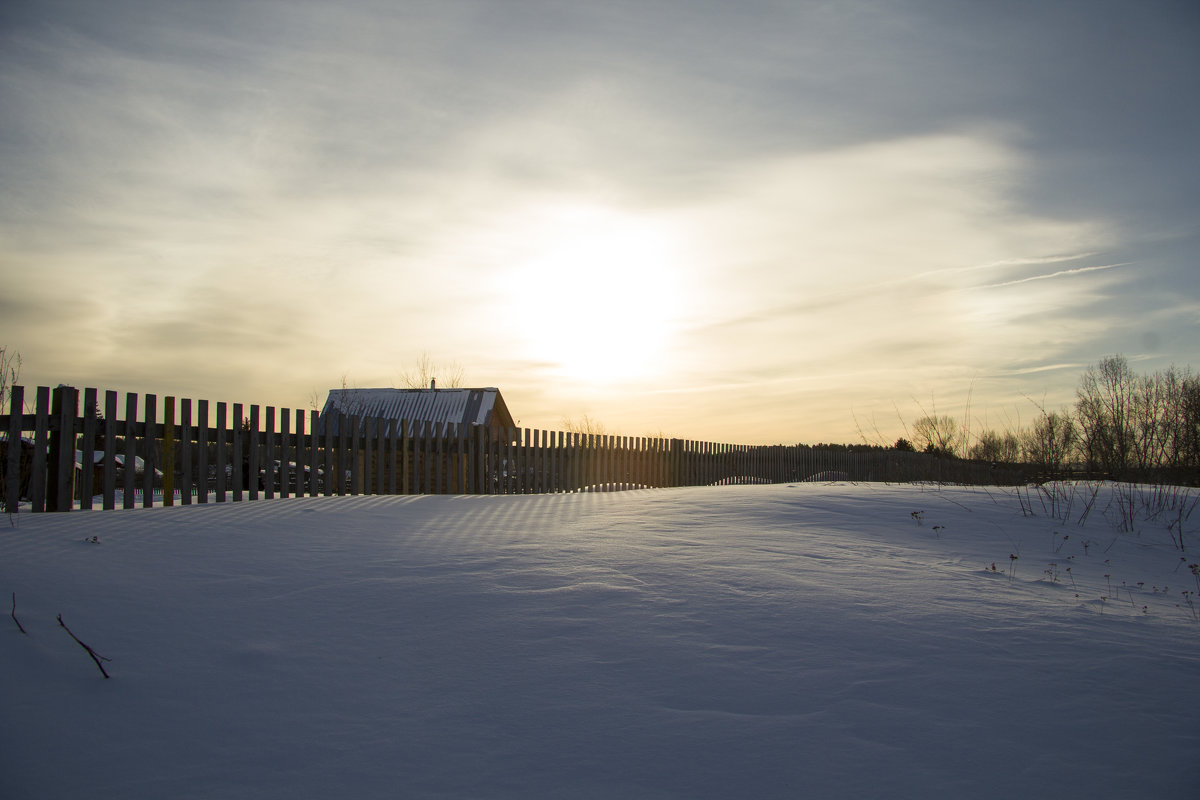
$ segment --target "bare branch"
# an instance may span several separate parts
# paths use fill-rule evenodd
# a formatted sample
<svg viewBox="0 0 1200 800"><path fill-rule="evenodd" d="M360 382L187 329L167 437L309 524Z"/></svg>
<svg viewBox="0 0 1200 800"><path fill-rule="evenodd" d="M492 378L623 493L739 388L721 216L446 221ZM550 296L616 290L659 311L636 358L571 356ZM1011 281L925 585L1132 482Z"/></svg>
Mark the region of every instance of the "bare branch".
<svg viewBox="0 0 1200 800"><path fill-rule="evenodd" d="M110 678L102 663L104 661L110 661L112 660L98 654L90 647L73 634L63 621L60 613L57 618L59 624L71 637L75 641L89 654L106 679Z"/></svg>
<svg viewBox="0 0 1200 800"><path fill-rule="evenodd" d="M21 632L27 636L29 635L17 617L15 611L15 592L12 593L12 607L11 616L14 621Z"/></svg>

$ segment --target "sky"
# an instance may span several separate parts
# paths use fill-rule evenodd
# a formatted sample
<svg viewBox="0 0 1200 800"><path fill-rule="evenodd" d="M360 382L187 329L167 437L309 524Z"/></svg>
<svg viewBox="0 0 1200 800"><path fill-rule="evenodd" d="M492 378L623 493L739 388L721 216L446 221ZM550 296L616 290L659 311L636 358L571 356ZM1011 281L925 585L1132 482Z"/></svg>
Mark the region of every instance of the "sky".
<svg viewBox="0 0 1200 800"><path fill-rule="evenodd" d="M397 2L42 0L0 6L0 345L22 355L21 381L304 408L331 388L392 386L423 357L461 371L465 385L499 387L519 425L554 429L586 415L613 432L742 443L892 441L925 412L970 417L972 427L1010 428L1071 401L1081 372L1118 352L1139 372L1200 364L1200 9L1194 2L792 2L452 0Z"/></svg>

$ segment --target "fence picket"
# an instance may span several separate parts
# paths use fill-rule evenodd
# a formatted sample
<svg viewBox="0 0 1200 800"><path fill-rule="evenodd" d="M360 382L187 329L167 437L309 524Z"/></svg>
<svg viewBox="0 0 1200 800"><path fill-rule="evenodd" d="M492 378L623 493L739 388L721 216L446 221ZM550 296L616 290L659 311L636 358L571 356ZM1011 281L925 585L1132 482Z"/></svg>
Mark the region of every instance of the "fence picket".
<svg viewBox="0 0 1200 800"><path fill-rule="evenodd" d="M175 397L166 395L163 399L163 435L162 439L163 447L163 506L174 506L175 473L174 469L175 457Z"/></svg>
<svg viewBox="0 0 1200 800"><path fill-rule="evenodd" d="M116 439L117 393L109 389L105 395L104 431L103 484L103 510L111 510L115 508Z"/></svg>
<svg viewBox="0 0 1200 800"><path fill-rule="evenodd" d="M195 487L193 477L191 450L192 435L191 426L191 399L182 398L180 402L180 434L178 438L181 479L181 501L183 505L190 505L192 501L192 493Z"/></svg>
<svg viewBox="0 0 1200 800"><path fill-rule="evenodd" d="M124 429L124 457L122 467L122 475L123 509L134 509L135 501L135 489L137 454L136 441L137 394L129 393L126 397L126 417Z"/></svg>
<svg viewBox="0 0 1200 800"><path fill-rule="evenodd" d="M243 415L243 404L235 403L232 407L233 417L231 423L232 455L231 473L233 481L232 491L234 502L242 501L244 488L249 480L246 474L245 431Z"/></svg>
<svg viewBox="0 0 1200 800"><path fill-rule="evenodd" d="M295 496L299 498L306 495L308 488L308 467L310 463L306 447L305 412L297 407L294 411L294 423L295 427L294 442L294 451L295 455L294 464Z"/></svg>
<svg viewBox="0 0 1200 800"><path fill-rule="evenodd" d="M82 413L82 439L79 450L81 457L79 463L79 501L81 509L91 509L93 506L95 466L95 451L98 419L97 390L92 387L84 390L84 399Z"/></svg>
<svg viewBox="0 0 1200 800"><path fill-rule="evenodd" d="M291 468L291 444L290 427L291 411L287 408L281 408L279 412L279 451L278 460L279 464L278 477L280 498L288 498L290 494ZM273 470L274 462L269 460L269 468Z"/></svg>
<svg viewBox="0 0 1200 800"><path fill-rule="evenodd" d="M215 425L216 431L216 488L215 499L220 504L226 501L228 456L227 451L228 442L227 425L227 402L217 402L216 407Z"/></svg>
<svg viewBox="0 0 1200 800"><path fill-rule="evenodd" d="M22 456L24 445L22 434L24 426L24 386L12 386L9 402L9 423L6 442L7 452L4 474L5 482L4 488L5 510L9 514L17 513L21 494Z"/></svg>
<svg viewBox="0 0 1200 800"><path fill-rule="evenodd" d="M156 457L158 436L157 425L157 396L153 394L146 394L143 399L144 405L144 436L145 452L143 453L142 504L145 509L153 506L154 480L158 462Z"/></svg>
<svg viewBox="0 0 1200 800"><path fill-rule="evenodd" d="M209 486L209 405L207 400L197 400L197 442L198 466L196 475L197 491L197 502L201 504L208 504Z"/></svg>

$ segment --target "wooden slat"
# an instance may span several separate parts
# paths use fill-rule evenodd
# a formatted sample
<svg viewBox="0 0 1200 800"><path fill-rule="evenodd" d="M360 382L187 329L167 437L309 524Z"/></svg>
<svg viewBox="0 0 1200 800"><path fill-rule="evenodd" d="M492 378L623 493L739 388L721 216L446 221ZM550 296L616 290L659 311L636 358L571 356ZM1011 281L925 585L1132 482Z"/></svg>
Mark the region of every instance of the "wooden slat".
<svg viewBox="0 0 1200 800"><path fill-rule="evenodd" d="M197 473L196 477L197 491L197 502L201 504L208 504L209 485L208 481L210 461L209 456L210 428L209 423L209 404L207 400L201 399L197 401L197 429L196 433L197 451Z"/></svg>
<svg viewBox="0 0 1200 800"><path fill-rule="evenodd" d="M361 418L357 415L353 415L348 418L348 434L350 446L349 455L349 494L356 495L362 493L362 473L360 436L361 432Z"/></svg>
<svg viewBox="0 0 1200 800"><path fill-rule="evenodd" d="M348 440L348 416L340 410L337 414L337 434L334 452L334 472L331 477L336 495L340 496L346 493L346 475L348 471L348 458L347 454Z"/></svg>
<svg viewBox="0 0 1200 800"><path fill-rule="evenodd" d="M226 467L231 465L228 450L227 406L226 402L220 401L216 404L215 429L216 443L215 456L215 470L216 474L215 497L216 502L221 503L226 502L227 482L228 477L232 475L232 467L227 477Z"/></svg>
<svg viewBox="0 0 1200 800"><path fill-rule="evenodd" d="M71 500L70 488L71 476L70 471L64 472L62 465L64 454L70 455L73 463L73 437L71 433L73 426L74 409L70 410L71 421L64 420L69 392L68 387L60 386L53 390L50 411L48 418L48 446L47 481L44 504L45 512L68 511ZM62 497L65 489L66 498Z"/></svg>
<svg viewBox="0 0 1200 800"><path fill-rule="evenodd" d="M180 430L178 440L178 447L181 478L181 503L189 506L192 502L192 495L195 488L195 474L193 468L193 456L191 444L193 440L191 399L181 398L179 402L179 418Z"/></svg>
<svg viewBox="0 0 1200 800"><path fill-rule="evenodd" d="M126 416L124 428L124 454L122 474L123 509L131 509L135 507L137 449L136 426L138 399L137 393L126 393Z"/></svg>
<svg viewBox="0 0 1200 800"><path fill-rule="evenodd" d="M153 485L156 467L157 411L157 398L155 394L146 394L143 399L144 405L144 435L142 440L144 445L144 452L143 456L144 468L142 480L142 504L144 508L153 507Z"/></svg>
<svg viewBox="0 0 1200 800"><path fill-rule="evenodd" d="M248 461L247 477L248 485L248 500L255 501L259 499L260 483L260 476L262 467L261 458L261 442L259 434L261 425L260 408L258 404L250 404L249 427L247 432L245 445L247 449Z"/></svg>
<svg viewBox="0 0 1200 800"><path fill-rule="evenodd" d="M290 426L291 413L289 408L280 408L279 413L278 459L280 464L279 471L279 497L284 498L290 497L291 465L292 460Z"/></svg>
<svg viewBox="0 0 1200 800"><path fill-rule="evenodd" d="M453 423L454 435L452 444L454 449L454 469L455 477L454 494L467 494L467 425L463 423Z"/></svg>
<svg viewBox="0 0 1200 800"><path fill-rule="evenodd" d="M34 408L34 470L29 477L29 498L33 511L46 511L46 450L49 445L50 417L50 386L37 386L37 403Z"/></svg>
<svg viewBox="0 0 1200 800"><path fill-rule="evenodd" d="M294 412L295 422L295 469L296 497L304 497L308 489L307 469L311 463L308 451L305 426L305 413L303 409L296 408Z"/></svg>
<svg viewBox="0 0 1200 800"><path fill-rule="evenodd" d="M361 419L363 438L360 455L355 461L361 465L360 472L362 483L359 489L360 493L365 495L373 493L374 481L374 471L372 461L374 432L372 428L373 418L368 416Z"/></svg>
<svg viewBox="0 0 1200 800"><path fill-rule="evenodd" d="M94 484L96 441L99 411L97 401L97 389L85 387L83 405L81 410L82 420L81 442L79 450L81 454L78 479L80 509L90 510L93 506L92 500L96 489Z"/></svg>
<svg viewBox="0 0 1200 800"><path fill-rule="evenodd" d="M175 397L166 395L163 400L163 413L164 423L162 440L163 444L163 506L174 506L175 476Z"/></svg>
<svg viewBox="0 0 1200 800"><path fill-rule="evenodd" d="M374 454L375 494L382 495L387 494L387 477L388 473L387 466L389 421L386 417L378 416L376 420L375 429Z"/></svg>
<svg viewBox="0 0 1200 800"><path fill-rule="evenodd" d="M422 448L422 465L423 481L422 494L435 494L435 484L439 483L438 479L439 467L436 463L437 450L436 443L437 432L435 423L426 421L423 425Z"/></svg>
<svg viewBox="0 0 1200 800"><path fill-rule="evenodd" d="M323 463L320 451L320 443L318 434L319 412L314 409L309 411L309 429L307 435L309 453L307 461L309 469L309 496L316 497L320 492L320 468Z"/></svg>
<svg viewBox="0 0 1200 800"><path fill-rule="evenodd" d="M7 513L14 514L18 512L20 497L21 471L21 455L23 448L23 424L24 386L15 385L10 387L8 436L7 443L7 460L5 468L5 509Z"/></svg>
<svg viewBox="0 0 1200 800"><path fill-rule="evenodd" d="M103 462L103 509L110 510L115 509L116 469L115 457L117 453L116 438L117 422L116 418L118 397L115 391L107 390L105 394L105 405L103 433L105 444Z"/></svg>
<svg viewBox="0 0 1200 800"><path fill-rule="evenodd" d="M324 434L323 465L323 494L327 497L333 495L336 482L335 477L335 470L337 466L337 460L335 456L335 441L334 424L338 418L337 411L331 415L327 415L323 418Z"/></svg>
<svg viewBox="0 0 1200 800"><path fill-rule="evenodd" d="M414 487L413 432L410 421L402 418L399 422L399 430L400 438L398 442L398 451L399 469L398 482L403 488L399 491L403 494L413 494L417 492Z"/></svg>
<svg viewBox="0 0 1200 800"><path fill-rule="evenodd" d="M239 502L243 500L247 477L246 462L246 432L243 426L243 404L235 403L232 407L231 433L232 447L231 460L232 496L233 502Z"/></svg>
<svg viewBox="0 0 1200 800"><path fill-rule="evenodd" d="M433 430L433 451L434 455L432 460L433 478L432 493L440 495L443 491L443 482L444 462L443 443L445 435L445 427L441 424L435 424L431 426Z"/></svg>
<svg viewBox="0 0 1200 800"><path fill-rule="evenodd" d="M376 416L375 421L375 439L373 443L374 461L374 493L378 495L384 495L388 493L388 461L390 430L390 420L383 416Z"/></svg>
<svg viewBox="0 0 1200 800"><path fill-rule="evenodd" d="M274 499L275 495L276 476L274 465L276 458L276 428L275 413L276 409L272 406L266 406L264 410L264 422L262 460L260 468L263 479L264 494L266 499ZM258 474L258 470L251 473Z"/></svg>
<svg viewBox="0 0 1200 800"><path fill-rule="evenodd" d="M392 495L402 492L402 473L400 461L400 420L391 419L388 423L387 433L388 441L388 448L386 457L388 468L388 475L387 492Z"/></svg>

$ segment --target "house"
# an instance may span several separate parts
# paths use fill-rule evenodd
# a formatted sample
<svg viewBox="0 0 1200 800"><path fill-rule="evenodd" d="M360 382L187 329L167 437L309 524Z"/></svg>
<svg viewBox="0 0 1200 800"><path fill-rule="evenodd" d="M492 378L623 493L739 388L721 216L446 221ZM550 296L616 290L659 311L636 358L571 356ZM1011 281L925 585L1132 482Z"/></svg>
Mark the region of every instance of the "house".
<svg viewBox="0 0 1200 800"><path fill-rule="evenodd" d="M404 419L410 422L409 434L414 432L414 423L430 422L441 425L452 423L487 426L493 430L516 427L514 421L498 388L403 389L381 388L330 390L317 427L317 433L324 436L326 419L331 422L333 435L338 433L337 421L339 413L366 418Z"/></svg>

